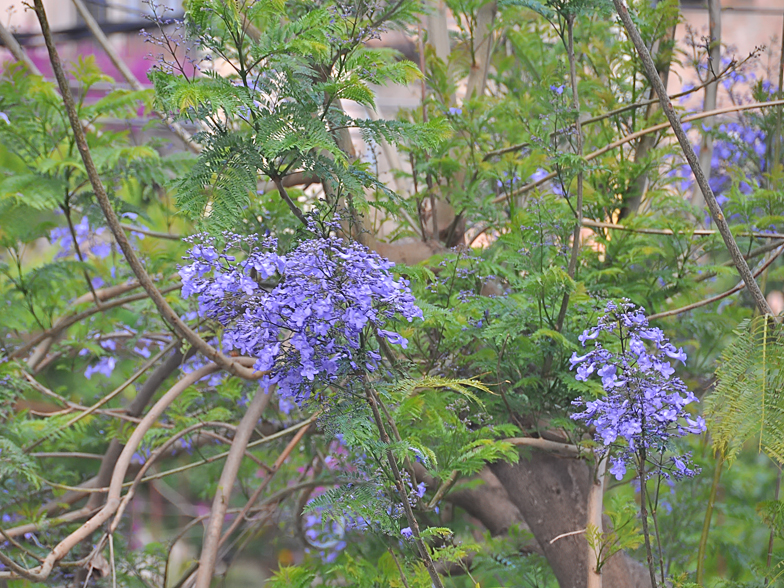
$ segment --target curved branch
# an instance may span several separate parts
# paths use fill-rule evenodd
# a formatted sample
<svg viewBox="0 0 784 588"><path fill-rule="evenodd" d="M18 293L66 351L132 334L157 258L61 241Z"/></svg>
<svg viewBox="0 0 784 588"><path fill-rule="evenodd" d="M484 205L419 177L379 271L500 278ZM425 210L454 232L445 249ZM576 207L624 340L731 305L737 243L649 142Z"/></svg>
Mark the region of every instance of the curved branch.
<svg viewBox="0 0 784 588"><path fill-rule="evenodd" d="M209 588L212 578L216 560L223 523L233 487L247 446L253 431L262 414L268 405L272 394L268 389L265 393L260 388L254 396L249 405L246 413L241 420L235 434L234 439L218 483L217 491L213 501L212 510L209 522L205 528L203 545L199 563L199 569L196 581L196 588Z"/></svg>
<svg viewBox="0 0 784 588"><path fill-rule="evenodd" d="M91 414L122 392L139 378L153 365L170 350L178 344L174 341L149 360L146 363L121 385L86 410L77 415L64 424L25 447L26 452L41 444L52 435L71 426L80 420ZM25 378L38 390L46 388L39 383L29 374L25 373Z"/></svg>
<svg viewBox="0 0 784 588"><path fill-rule="evenodd" d="M33 61L32 61L13 35L1 22L0 25L0 39L5 47L8 49L16 60L23 63L32 75L41 76L42 74Z"/></svg>
<svg viewBox="0 0 784 588"><path fill-rule="evenodd" d="M60 542L46 557L41 565L31 571L37 581L44 581L51 573L55 564L61 560L74 547L93 533L115 513L120 504L120 496L124 479L133 455L142 441L144 436L153 426L168 406L188 388L202 378L219 370L219 365L212 363L187 375L166 392L155 404L134 431L128 441L118 459L112 477L106 502L99 512Z"/></svg>
<svg viewBox="0 0 784 588"><path fill-rule="evenodd" d="M257 378L255 370L242 365L211 346L186 324L171 307L153 282L127 238L106 192L95 165L81 125L71 91L60 60L51 32L42 0L35 0L35 9L49 55L52 67L63 97L63 101L74 135L75 140L96 198L109 227L133 272L157 308L163 320L170 324L176 333L191 344L208 359L232 374L247 379Z"/></svg>
<svg viewBox="0 0 784 588"><path fill-rule="evenodd" d="M319 413L317 412L304 422L309 426L301 428L298 432L287 445L278 457L270 469L271 471L260 485L254 492L248 500L243 508L235 511L239 513L227 530L220 538L215 549L217 554L217 549L224 545L230 536L238 527L252 509L253 505L267 486L271 481L279 469L310 428L309 425L315 421ZM187 570L175 587L182 586L195 571L199 570L201 575L200 563L196 562ZM211 579L212 573L207 578ZM212 513L210 517L212 521Z"/></svg>
<svg viewBox="0 0 784 588"><path fill-rule="evenodd" d="M648 317L649 320L654 320L680 314L705 306L723 299L735 293L740 291L746 287L746 283L743 280L729 290L686 306L654 314ZM776 251L766 260L762 264L752 275L754 279L767 269L784 251L784 245L780 245ZM772 310L769 314L773 315Z"/></svg>
<svg viewBox="0 0 784 588"><path fill-rule="evenodd" d="M777 100L768 102L739 105L690 115L682 118L680 122L689 122L703 119L722 114L767 108L775 106L784 105L784 100ZM584 161L590 161L614 149L651 133L658 132L671 127L670 123L666 122L629 134L585 156ZM526 184L506 195L499 196L491 201L495 204L504 202L510 197L514 197L527 192L555 178L558 173L552 172L537 180Z"/></svg>
<svg viewBox="0 0 784 588"><path fill-rule="evenodd" d="M148 297L148 293L145 292L113 300L98 307L96 306L60 319L49 329L38 334L30 341L12 353L9 357L11 359L17 359L22 357L34 347L46 339L57 335L58 333L76 323L80 322L95 314L109 310L128 303L144 299ZM161 289L159 292L163 294L180 289L182 284L179 281L171 286ZM136 284L133 288L140 287L140 284Z"/></svg>
<svg viewBox="0 0 784 588"><path fill-rule="evenodd" d="M109 534L113 533L116 529L125 510L130 501L134 496L137 488L144 479L144 475L160 456L166 453L177 441L193 432L206 427L225 428L236 430L236 427L227 423L207 421L194 424L178 432L157 448L153 452L138 471L127 492L123 498L119 507L109 528Z"/></svg>

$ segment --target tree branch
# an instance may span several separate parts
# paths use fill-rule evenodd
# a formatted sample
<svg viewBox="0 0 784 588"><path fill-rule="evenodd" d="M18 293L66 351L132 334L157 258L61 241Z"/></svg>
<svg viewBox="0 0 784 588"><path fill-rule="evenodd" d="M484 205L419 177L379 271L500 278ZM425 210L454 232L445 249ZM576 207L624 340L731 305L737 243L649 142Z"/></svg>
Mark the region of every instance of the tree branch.
<svg viewBox="0 0 784 588"><path fill-rule="evenodd" d="M223 523L230 499L232 490L247 446L254 429L262 414L268 405L272 394L269 390L263 392L260 388L254 396L236 431L233 442L219 480L216 494L213 501L210 519L205 528L203 545L199 562L199 569L196 581L196 588L209 588L213 575Z"/></svg>
<svg viewBox="0 0 784 588"><path fill-rule="evenodd" d="M741 281L731 289L716 295L683 307L650 315L648 320L654 320L677 315L708 305L728 297L737 292L741 291L746 285L745 281ZM769 267L784 250L784 245L780 245L776 251L753 273L753 277L756 278ZM773 314L771 310L770 314Z"/></svg>
<svg viewBox="0 0 784 588"><path fill-rule="evenodd" d="M772 315L773 313L734 239L721 209L700 166L699 161L668 96L665 87L656 72L655 65L637 29L630 16L625 0L612 0L622 22L640 57L649 81L659 97L662 108L673 130L705 199L711 215L721 235L738 271L750 292L761 313Z"/></svg>
<svg viewBox="0 0 784 588"><path fill-rule="evenodd" d="M689 122L723 114L766 108L784 105L784 99L766 102L740 105L695 114L683 117L680 122ZM584 161L591 161L613 149L633 141L648 134L661 131L670 127L670 123L666 122L632 133L613 142L585 156ZM538 180L528 183L513 191L508 195L503 195L491 200L495 204L505 202L510 196L514 197L527 192L551 180L556 177L557 172L551 172Z"/></svg>
<svg viewBox="0 0 784 588"><path fill-rule="evenodd" d="M540 438L526 437L513 438L503 439L503 441L515 446L520 446L531 447L564 457L578 457L582 454L580 446L558 442Z"/></svg>
<svg viewBox="0 0 784 588"><path fill-rule="evenodd" d="M84 21L86 25L109 58L112 63L134 91L145 91L144 87L117 53L93 16L81 0L72 0L77 11ZM192 135L185 130L181 125L160 112L154 111L156 115L168 125L172 131L184 142L188 149L197 154L201 152L201 148L193 139Z"/></svg>
<svg viewBox="0 0 784 588"><path fill-rule="evenodd" d="M133 272L157 308L163 320L170 324L178 335L189 342L208 359L232 374L247 379L257 378L255 370L241 365L208 344L181 319L158 290L130 244L113 209L92 158L78 115L71 91L54 44L42 0L34 0L36 14L40 24L52 67L63 97L63 101L74 135L75 140L96 198L109 227Z"/></svg>
<svg viewBox="0 0 784 588"><path fill-rule="evenodd" d="M23 63L27 68L31 74L38 76L42 76L42 74L35 64L32 61L13 35L1 22L0 25L0 39L5 46L11 53L16 60Z"/></svg>
<svg viewBox="0 0 784 588"><path fill-rule="evenodd" d="M211 363L187 375L168 390L153 406L133 432L118 459L112 477L106 502L100 511L55 546L45 558L41 565L30 571L39 583L49 577L55 565L77 545L87 538L115 513L120 504L120 496L124 479L132 458L146 433L152 428L168 406L188 388L206 376L218 371L220 367L216 363ZM250 364L256 361L252 358L238 358L238 360Z"/></svg>

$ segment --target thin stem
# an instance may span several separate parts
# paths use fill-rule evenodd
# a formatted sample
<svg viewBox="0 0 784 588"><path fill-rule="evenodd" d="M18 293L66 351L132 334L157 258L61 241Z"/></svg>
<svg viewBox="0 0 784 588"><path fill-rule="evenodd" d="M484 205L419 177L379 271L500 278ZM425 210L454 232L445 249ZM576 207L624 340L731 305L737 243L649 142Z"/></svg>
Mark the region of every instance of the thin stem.
<svg viewBox="0 0 784 588"><path fill-rule="evenodd" d="M386 457L391 469L397 490L403 505L405 514L421 557L427 569L435 588L445 588L435 566L427 546L421 537L418 523L411 507L402 477L395 458L391 450L387 448ZM382 441L386 446L390 446L391 440L384 426L382 417L378 407L378 397L368 384L366 390L367 401L373 413L375 422Z"/></svg>
<svg viewBox="0 0 784 588"><path fill-rule="evenodd" d="M682 118L680 122L688 122L704 119L723 114L768 108L784 105L784 99L766 102L738 105L689 115ZM669 122L665 122L637 131L619 139L597 150L585 155L584 161L591 161L610 151L647 135L667 129L671 126ZM535 181L526 184L514 190L508 195L504 194L492 200L492 203L496 204L507 201L507 199L521 195L551 180L557 176L557 172L551 172Z"/></svg>
<svg viewBox="0 0 784 588"><path fill-rule="evenodd" d="M13 34L0 22L0 40L3 44L11 53L16 60L24 64L30 73L36 76L40 76L42 75L40 71L21 46L17 41Z"/></svg>
<svg viewBox="0 0 784 588"><path fill-rule="evenodd" d="M80 247L72 220L69 206L65 205L62 209L65 216L76 254L80 262L85 266L85 261ZM92 295L94 303L99 307L101 306L100 298L98 296L93 285L86 267L82 267L82 271L89 290Z"/></svg>
<svg viewBox="0 0 784 588"><path fill-rule="evenodd" d="M162 357L178 344L178 340L168 345L148 361L129 378L118 387L86 410L77 415L64 424L49 432L37 440L25 447L23 451L28 452L52 436L66 429L92 413L118 395L137 380ZM26 379L38 390L45 388L31 376L25 374Z"/></svg>
<svg viewBox="0 0 784 588"><path fill-rule="evenodd" d="M647 106L658 102L658 98L653 98L626 105L596 116L583 120L581 123L583 127L606 119L628 111ZM670 99L676 99L698 91L704 88L708 85L721 80L730 70L734 70L740 65L751 59L754 54L752 54L739 63L733 61L720 73L716 77L690 89L674 94L669 95ZM483 162L493 157L512 152L518 151L530 146L530 142L524 142L488 152L483 158ZM561 134L569 130L569 127L563 127L551 132L550 136Z"/></svg>
<svg viewBox="0 0 784 588"><path fill-rule="evenodd" d="M720 233L739 273L746 285L760 312L767 315L774 314L752 274L733 236L719 204L700 166L699 161L668 96L665 87L656 71L655 65L629 13L629 9L624 0L612 0L626 30L636 49L651 84L659 97L662 109L676 136L687 161L703 194L712 218Z"/></svg>
<svg viewBox="0 0 784 588"><path fill-rule="evenodd" d="M574 15L570 13L567 17L567 50L570 74L570 82L572 89L572 108L576 117L576 153L580 158L583 154L583 146L582 127L580 119L580 107L576 69L576 61L574 51ZM584 176L581 162L577 177L576 196L576 204L575 208L576 218L575 227L573 233L573 242L567 272L569 278L574 279L576 271L580 246L580 240L583 218L583 184ZM556 321L555 330L560 332L563 326L568 306L570 295L568 291L564 294L558 316Z"/></svg>
<svg viewBox="0 0 784 588"><path fill-rule="evenodd" d="M773 552L773 548L775 536L775 529L773 525L771 525L768 547L767 559L766 564L766 569L770 570L772 564ZM780 495L782 476L782 468L778 468L774 500L778 503ZM767 576L764 580L764 584L768 585L768 579Z"/></svg>
<svg viewBox="0 0 784 588"><path fill-rule="evenodd" d="M657 584L655 574L655 565L653 559L653 555L650 540L650 535L648 525L648 517L646 492L645 465L646 453L644 449L641 449L638 456L639 460L639 465L638 474L640 482L641 500L641 518L648 565L652 588L657 588Z"/></svg>
<svg viewBox="0 0 784 588"><path fill-rule="evenodd" d="M702 586L704 579L706 550L711 521L724 462L724 458L723 453L720 453L716 464L704 521L699 543L697 560L696 583Z"/></svg>
<svg viewBox="0 0 784 588"><path fill-rule="evenodd" d="M733 294L742 290L746 285L743 280L731 289L719 294L679 308L651 315L647 318L650 321L680 314L705 306L728 297ZM758 277L761 274L775 261L784 250L784 245L780 245L773 253L753 274L754 278Z"/></svg>

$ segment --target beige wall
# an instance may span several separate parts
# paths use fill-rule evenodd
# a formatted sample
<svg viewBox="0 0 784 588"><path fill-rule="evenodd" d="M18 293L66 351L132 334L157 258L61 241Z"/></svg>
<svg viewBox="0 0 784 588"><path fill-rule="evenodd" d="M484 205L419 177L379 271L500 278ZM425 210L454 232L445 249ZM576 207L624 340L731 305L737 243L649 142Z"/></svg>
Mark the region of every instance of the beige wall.
<svg viewBox="0 0 784 588"><path fill-rule="evenodd" d="M784 0L722 0L722 32L723 56L735 56L738 60L742 60L757 47L765 46L767 50L762 53L757 74L762 75L767 67L775 74L778 66L782 28L784 17ZM685 21L676 29L676 37L678 44L682 49L687 50L684 42L687 36L687 25L692 27L699 36L708 36L708 11L703 8L692 8L693 4L688 4L681 9ZM687 82L697 85L695 72L675 69L669 81L669 91L676 92ZM719 88L719 106L728 99Z"/></svg>

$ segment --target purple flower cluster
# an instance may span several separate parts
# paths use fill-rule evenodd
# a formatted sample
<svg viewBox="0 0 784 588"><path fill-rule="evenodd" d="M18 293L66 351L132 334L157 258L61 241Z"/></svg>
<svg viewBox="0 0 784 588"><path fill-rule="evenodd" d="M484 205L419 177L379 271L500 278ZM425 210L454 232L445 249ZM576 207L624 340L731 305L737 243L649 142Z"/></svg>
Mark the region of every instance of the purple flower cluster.
<svg viewBox="0 0 784 588"><path fill-rule="evenodd" d="M650 327L643 310L624 299L619 305L609 301L595 328L586 329L579 339L584 347L588 341L594 341L594 348L583 356L573 354L570 361L573 369L577 367L577 380L585 381L594 374L601 378L604 395L592 402L579 398L572 403L586 409L571 417L596 427L596 441L602 443L604 453L612 448L618 449L611 460L610 472L620 480L626 472L626 467L642 455L652 458L658 455L661 459L654 467L667 477L671 473L677 478L698 473L690 466L688 456L669 457L665 468L664 453L671 449L671 439L706 431L703 417L692 418L685 407L698 399L674 373L670 360L679 360L685 364L686 356L682 348L677 349L669 342L660 329ZM617 340L612 350L605 347L599 338L603 333Z"/></svg>
<svg viewBox="0 0 784 588"><path fill-rule="evenodd" d="M281 397L304 401L311 395L315 381L334 382L343 374L365 370L374 371L382 357L372 348L374 335L405 348L408 341L397 333L384 328L389 320L398 314L409 321L422 316L405 279L395 279L390 271L394 264L355 242L348 242L335 237L323 237L304 240L289 254L277 254L277 242L273 239L259 240L225 233L226 246L219 252L212 238L199 235L187 257L192 262L180 269L183 296L197 295L200 315L216 320L224 327L222 342L225 352L234 351L257 358L255 370L270 372L260 381L265 388L276 383ZM240 262L229 251L241 247L246 248L246 254ZM265 289L258 281L277 280L277 285Z"/></svg>

